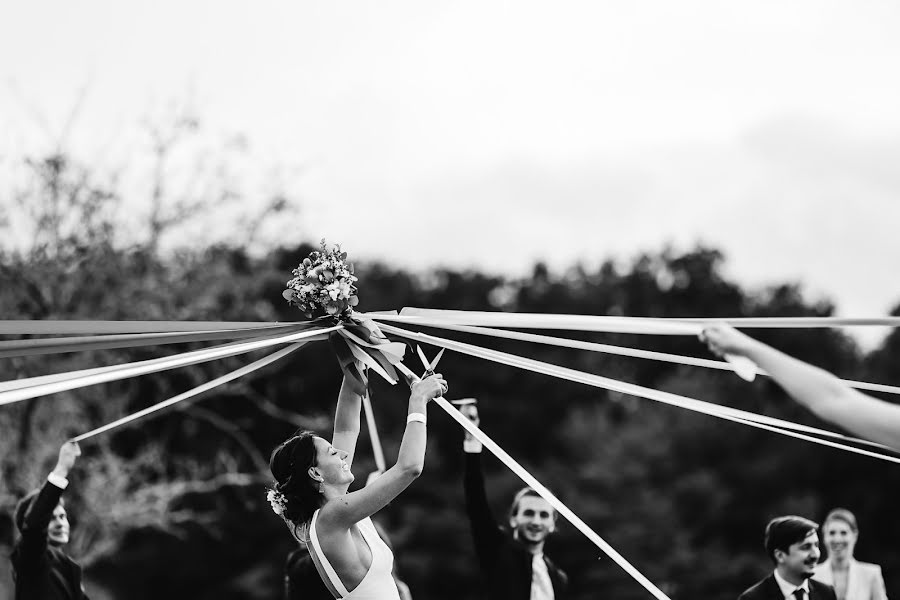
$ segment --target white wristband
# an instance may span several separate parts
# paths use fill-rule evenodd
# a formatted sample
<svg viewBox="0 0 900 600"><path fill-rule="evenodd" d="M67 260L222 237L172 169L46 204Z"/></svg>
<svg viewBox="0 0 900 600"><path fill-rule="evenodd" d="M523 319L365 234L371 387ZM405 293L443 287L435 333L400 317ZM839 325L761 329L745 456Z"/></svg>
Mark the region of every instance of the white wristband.
<svg viewBox="0 0 900 600"><path fill-rule="evenodd" d="M407 416L407 424L414 422L419 422L426 425L426 415L422 413L415 412L411 413Z"/></svg>

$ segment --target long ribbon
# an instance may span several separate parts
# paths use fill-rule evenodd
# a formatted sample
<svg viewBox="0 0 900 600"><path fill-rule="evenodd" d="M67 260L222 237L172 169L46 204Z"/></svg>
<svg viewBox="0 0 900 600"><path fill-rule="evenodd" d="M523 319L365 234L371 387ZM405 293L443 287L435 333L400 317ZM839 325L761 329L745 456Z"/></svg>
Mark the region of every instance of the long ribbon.
<svg viewBox="0 0 900 600"><path fill-rule="evenodd" d="M858 318L823 317L714 318L681 318L671 319L636 317L616 317L585 315L546 315L538 314L464 311L444 311L408 307L401 310L401 316L425 316L431 318L453 318L455 323L491 325L495 323L473 323L466 320L461 322L458 317L473 319L483 314L493 319L506 315L516 317L556 319L562 317L575 320L587 318L595 323L606 321L610 323L617 321L624 325L628 321L657 322L661 324L704 324L724 322L737 327L758 328L799 328L822 327L877 326L900 327L900 317ZM114 321L92 320L0 320L0 335L80 335L177 332L182 331L203 331L227 329L253 329L294 325L298 323L226 321ZM372 318L386 316L377 312L359 313L362 317ZM566 329L558 325L565 323L558 323L550 328Z"/></svg>
<svg viewBox="0 0 900 600"><path fill-rule="evenodd" d="M0 382L0 392L29 387L40 384L70 380L77 377L102 373L110 372L130 367L134 363L123 363L123 364L92 368L75 371L71 371ZM170 360L175 356L198 356L213 349L232 348L239 344L246 343L242 341L236 341L217 345L210 348L147 360L144 364L157 364ZM252 338L253 340L274 339L275 335Z"/></svg>
<svg viewBox="0 0 900 600"><path fill-rule="evenodd" d="M379 374L392 385L396 383L397 377L394 365L401 362L406 348L405 344L389 341L372 320L355 318L341 323L341 328L331 334L329 338L347 382L355 393L362 395L367 394L367 378L362 369L367 368Z"/></svg>
<svg viewBox="0 0 900 600"><path fill-rule="evenodd" d="M295 342L304 339L312 339L323 337L332 331L338 330L339 326L333 326L329 328L318 329L264 339L225 345L169 357L68 373L52 376L47 376L4 382L8 385L15 385L15 388L0 392L0 406L39 396L142 375L218 359L245 353L275 345ZM34 382L44 378L43 384Z"/></svg>
<svg viewBox="0 0 900 600"><path fill-rule="evenodd" d="M436 320L416 320L416 325L498 338L517 340L549 345L659 361L714 369L734 371L733 365L727 362L618 346L528 333L516 331L454 324ZM844 384L859 389L900 395L900 387L852 380L841 380ZM755 374L770 376L763 370L755 366Z"/></svg>
<svg viewBox="0 0 900 600"><path fill-rule="evenodd" d="M702 327L714 323L725 323L744 328L820 328L862 326L877 326L900 327L900 317L854 318L832 317L777 317L755 318L687 318L627 317L614 316L519 313L479 311L461 311L405 307L400 312L400 317L421 317L449 320L456 324L483 325L505 327L567 329L629 333L643 333L661 335L678 334L678 326ZM390 316L377 313L368 313L369 318L384 318Z"/></svg>
<svg viewBox="0 0 900 600"><path fill-rule="evenodd" d="M305 345L308 341L301 341L273 353L265 357L220 377L159 403L82 434L70 441L79 442L110 430L130 423L187 399L193 397L259 369L281 358Z"/></svg>
<svg viewBox="0 0 900 600"><path fill-rule="evenodd" d="M301 324L274 327L214 330L190 332L185 331L158 333L121 334L15 340L0 341L0 358L73 352L92 350L104 350L143 346L209 341L227 339L237 340L258 337L265 334L289 333L309 328Z"/></svg>
<svg viewBox="0 0 900 600"><path fill-rule="evenodd" d="M476 438L530 487L549 503L553 506L556 511L565 518L653 596L659 600L670 600L665 594L581 519L549 491L546 487L519 464L499 446L443 398L436 398L435 402L448 414Z"/></svg>
<svg viewBox="0 0 900 600"><path fill-rule="evenodd" d="M658 600L670 600L665 594L574 513L540 482L473 423L442 397L438 397L433 400L452 418L477 439L502 462L545 500L584 535L630 575ZM400 364L396 366L409 378L416 379L419 378L404 365Z"/></svg>
<svg viewBox="0 0 900 600"><path fill-rule="evenodd" d="M900 458L866 450L799 433L798 429L807 430L811 429L793 423L742 411L636 385L538 361L511 354L486 349L452 340L415 332L384 324L383 329L400 336L421 341L492 361L572 381L649 399L773 432L862 455L900 464ZM835 433L815 430L831 437L845 437ZM892 449L876 444L870 444L888 450Z"/></svg>
<svg viewBox="0 0 900 600"><path fill-rule="evenodd" d="M304 324L300 322L294 323L226 321L115 321L93 320L0 320L0 335L85 335L176 332L191 331L204 331L228 329L257 329L274 328Z"/></svg>
<svg viewBox="0 0 900 600"><path fill-rule="evenodd" d="M453 324L534 329L572 330L653 335L699 335L702 331L702 325L663 319L636 317L618 317L583 315L541 314L441 310L431 309L403 308L398 316L377 313L369 315L372 320L405 322L411 324L422 318L446 321Z"/></svg>
<svg viewBox="0 0 900 600"><path fill-rule="evenodd" d="M738 418L766 423L776 426L795 429L801 431L840 438L859 443L872 444L887 450L891 450L888 446L884 446L845 436L841 434L794 423L774 418L743 411L727 407L686 398L697 405L703 407L707 410L719 410L725 412L733 411L732 415ZM462 331L474 333L483 333L488 336L487 331L498 331L498 337L506 337L507 333L511 339L534 341L545 340L559 340L563 342L573 341L560 338L552 338L545 336L535 336L531 334L501 330L486 329L481 327L470 327L462 325L448 326L444 328L456 331ZM547 363L539 363L549 367L561 369L565 368ZM628 348L621 349L630 352L646 352L641 350L633 350ZM384 328L396 332L394 328L388 325ZM493 351L486 348L481 349L492 353ZM516 357L525 360L531 360L521 357ZM590 344L588 341L583 344ZM478 348L476 345L471 348ZM612 348L619 348L617 345ZM561 343L567 347L572 347ZM511 354L509 356L516 356Z"/></svg>
<svg viewBox="0 0 900 600"><path fill-rule="evenodd" d="M645 318L596 316L528 314L493 312L455 311L409 308L404 308L398 317L381 314L377 318L388 320L398 320L431 316L464 325L494 325L502 327L579 330L652 335L699 335L703 328L700 324L685 323L672 320ZM754 379L757 367L748 358L725 353L724 358L731 366L733 371L744 379L750 381Z"/></svg>
<svg viewBox="0 0 900 600"><path fill-rule="evenodd" d="M692 323L711 324L723 322L739 328L824 328L872 326L889 327L900 327L900 317L851 318L839 317L739 317L737 318L678 318L680 322Z"/></svg>
<svg viewBox="0 0 900 600"><path fill-rule="evenodd" d="M382 473L387 469L382 446L378 433L370 398L369 394L367 393L362 396L362 401L370 439L373 451L374 458L378 471Z"/></svg>

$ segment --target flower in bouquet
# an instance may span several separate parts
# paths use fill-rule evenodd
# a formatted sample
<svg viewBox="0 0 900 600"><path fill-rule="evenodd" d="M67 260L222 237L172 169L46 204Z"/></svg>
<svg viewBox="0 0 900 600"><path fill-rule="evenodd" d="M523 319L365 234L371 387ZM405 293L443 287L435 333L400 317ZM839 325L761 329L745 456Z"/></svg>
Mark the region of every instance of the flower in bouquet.
<svg viewBox="0 0 900 600"><path fill-rule="evenodd" d="M289 303L298 307L308 319L314 320L330 318L340 323L340 329L330 332L328 337L347 380L355 393L365 394L368 381L366 370L372 369L393 384L398 379L394 365L402 361L405 345L399 342L391 342L379 329L375 323L354 312L353 308L358 304L356 281L352 266L347 261L347 253L342 251L339 245L328 245L323 238L319 250L311 252L292 273L293 277L287 283L283 296Z"/></svg>
<svg viewBox="0 0 900 600"><path fill-rule="evenodd" d="M358 303L357 289L354 284L358 279L354 276L352 265L346 261L347 253L342 251L339 245L328 245L322 238L319 250L311 252L292 272L293 277L287 283L287 288L282 294L288 302L296 306L310 319L329 316L339 319L348 319Z"/></svg>

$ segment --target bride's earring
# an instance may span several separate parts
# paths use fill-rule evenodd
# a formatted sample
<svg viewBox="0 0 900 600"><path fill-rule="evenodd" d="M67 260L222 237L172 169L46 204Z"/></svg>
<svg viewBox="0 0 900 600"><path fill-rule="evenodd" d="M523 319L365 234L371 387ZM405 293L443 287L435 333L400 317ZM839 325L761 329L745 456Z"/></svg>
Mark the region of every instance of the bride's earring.
<svg viewBox="0 0 900 600"><path fill-rule="evenodd" d="M308 475L316 484L316 488L320 494L324 493L324 483L320 477L315 467L310 467L308 470Z"/></svg>

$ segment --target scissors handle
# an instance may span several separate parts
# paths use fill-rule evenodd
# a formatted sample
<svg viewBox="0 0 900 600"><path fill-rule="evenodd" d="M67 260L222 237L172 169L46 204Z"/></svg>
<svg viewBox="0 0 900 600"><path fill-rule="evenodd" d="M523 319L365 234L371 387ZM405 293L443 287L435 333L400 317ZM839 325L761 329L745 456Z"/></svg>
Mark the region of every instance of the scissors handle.
<svg viewBox="0 0 900 600"><path fill-rule="evenodd" d="M435 373L433 370L429 369L430 370L426 370L422 377L422 379L435 375ZM442 398L443 397L443 393L442 392L437 396Z"/></svg>

